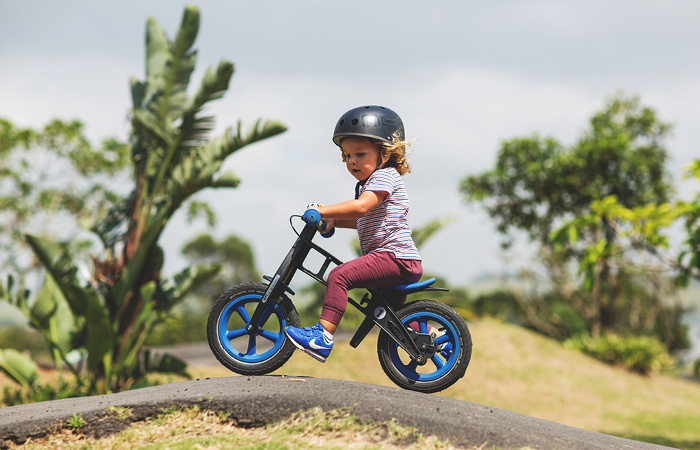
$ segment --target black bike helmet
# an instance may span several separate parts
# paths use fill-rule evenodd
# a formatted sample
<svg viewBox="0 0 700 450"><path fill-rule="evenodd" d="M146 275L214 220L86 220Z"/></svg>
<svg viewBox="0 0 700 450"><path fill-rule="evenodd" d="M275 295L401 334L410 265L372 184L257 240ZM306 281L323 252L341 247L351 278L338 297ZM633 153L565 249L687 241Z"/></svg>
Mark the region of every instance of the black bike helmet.
<svg viewBox="0 0 700 450"><path fill-rule="evenodd" d="M380 106L373 105L357 107L352 109L343 114L336 124L333 136L333 142L340 147L342 138L350 136L356 136L377 139L388 143L392 143L392 136L398 131L400 139L404 139L405 133L402 121L398 114L390 109Z"/></svg>

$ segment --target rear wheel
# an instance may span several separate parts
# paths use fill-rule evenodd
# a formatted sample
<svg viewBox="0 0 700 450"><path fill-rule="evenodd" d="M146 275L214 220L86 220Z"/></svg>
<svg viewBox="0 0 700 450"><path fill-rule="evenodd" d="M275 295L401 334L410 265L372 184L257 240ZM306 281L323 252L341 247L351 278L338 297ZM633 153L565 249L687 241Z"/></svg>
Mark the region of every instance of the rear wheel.
<svg viewBox="0 0 700 450"><path fill-rule="evenodd" d="M377 350L381 367L389 378L401 388L428 393L440 391L449 387L463 377L471 358L472 344L470 333L464 320L449 306L433 300L421 300L407 304L396 313L403 324L421 333L435 333L438 349L424 365L417 364L409 356L395 341L382 331L378 337Z"/></svg>
<svg viewBox="0 0 700 450"><path fill-rule="evenodd" d="M274 302L271 298L267 304L267 308L258 323L258 330L251 335L246 328L267 287L264 283L247 283L231 288L217 300L209 315L207 326L207 333L209 345L216 358L227 368L237 373L245 375L258 375L270 373L283 365L291 356L295 348L283 331L287 326L300 327L298 314L289 298L281 296Z"/></svg>

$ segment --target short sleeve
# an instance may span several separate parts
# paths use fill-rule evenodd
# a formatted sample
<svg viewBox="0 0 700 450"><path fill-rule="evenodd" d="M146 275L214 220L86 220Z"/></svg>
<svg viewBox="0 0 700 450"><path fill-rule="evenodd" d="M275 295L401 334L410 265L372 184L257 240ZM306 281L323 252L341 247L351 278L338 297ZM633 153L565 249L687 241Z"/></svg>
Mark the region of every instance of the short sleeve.
<svg viewBox="0 0 700 450"><path fill-rule="evenodd" d="M395 191L396 183L396 179L392 175L393 168L376 170L370 177L364 187L364 191L382 191L390 194Z"/></svg>

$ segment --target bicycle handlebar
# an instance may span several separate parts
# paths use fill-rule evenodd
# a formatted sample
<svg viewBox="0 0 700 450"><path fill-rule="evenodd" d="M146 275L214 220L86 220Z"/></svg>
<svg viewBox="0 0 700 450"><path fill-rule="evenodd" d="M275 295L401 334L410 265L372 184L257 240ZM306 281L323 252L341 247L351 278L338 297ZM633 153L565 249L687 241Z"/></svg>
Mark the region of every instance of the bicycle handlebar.
<svg viewBox="0 0 700 450"><path fill-rule="evenodd" d="M326 225L321 219L320 212L316 209L311 208L306 210L303 215L302 218L306 224L312 226L316 226L320 231L324 229ZM335 233L335 228L333 228L326 233L320 232L321 236L325 238L330 238Z"/></svg>

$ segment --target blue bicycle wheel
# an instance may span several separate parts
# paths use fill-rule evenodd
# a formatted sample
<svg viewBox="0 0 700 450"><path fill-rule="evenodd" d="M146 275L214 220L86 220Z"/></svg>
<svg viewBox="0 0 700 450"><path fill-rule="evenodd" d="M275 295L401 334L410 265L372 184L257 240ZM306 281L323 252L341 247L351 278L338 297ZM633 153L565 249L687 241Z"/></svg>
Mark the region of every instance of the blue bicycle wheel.
<svg viewBox="0 0 700 450"><path fill-rule="evenodd" d="M435 392L446 389L463 376L470 361L472 346L471 337L464 321L456 312L446 305L432 300L423 300L407 304L397 312L398 317L407 326L422 334L435 334L438 350L422 365L412 360L406 351L385 333L381 332L378 341L378 355L383 369L389 378L402 388L424 392Z"/></svg>
<svg viewBox="0 0 700 450"><path fill-rule="evenodd" d="M283 297L277 301L269 301L267 308L257 324L257 331L251 334L246 330L254 311L260 302L266 286L260 283L250 283L237 286L228 291L217 300L209 316L208 325L208 335L210 348L221 363L232 371L247 375L258 375L274 371L287 361L295 349L284 333L285 326L299 326L298 314L287 297Z"/></svg>

